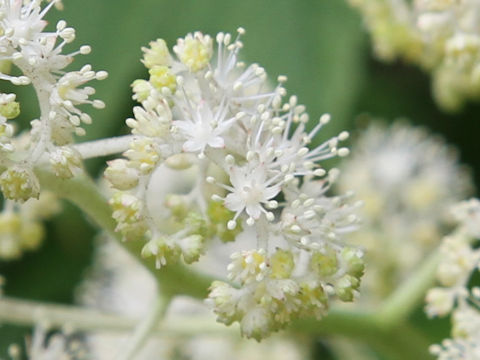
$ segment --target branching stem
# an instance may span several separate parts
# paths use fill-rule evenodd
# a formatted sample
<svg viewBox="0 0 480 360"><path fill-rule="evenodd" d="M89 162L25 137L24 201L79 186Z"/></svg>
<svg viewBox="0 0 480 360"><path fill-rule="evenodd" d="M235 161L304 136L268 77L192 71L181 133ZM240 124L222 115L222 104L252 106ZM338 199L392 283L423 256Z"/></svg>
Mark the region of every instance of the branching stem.
<svg viewBox="0 0 480 360"><path fill-rule="evenodd" d="M99 191L93 181L85 176L77 177L69 180L61 179L49 172L42 170L37 170L36 173L41 183L43 189L48 189L53 191L58 195L72 202L88 215L101 229L105 231L122 246L138 259L153 275L157 279L161 289L162 293L167 293L173 296L182 294L198 298L205 298L208 292L208 288L214 279L211 277L192 270L180 264L170 265L164 269L157 270L153 259L145 259L141 257L141 250L144 245L142 241L134 241L124 242L119 234L115 230L116 225L112 216L112 212L107 200Z"/></svg>
<svg viewBox="0 0 480 360"><path fill-rule="evenodd" d="M73 148L78 151L83 159L86 159L112 155L124 152L128 149L129 145L132 140L134 136L132 135L125 135L127 136L122 136L103 139L99 140L91 141L80 143L73 145Z"/></svg>
<svg viewBox="0 0 480 360"><path fill-rule="evenodd" d="M117 360L134 360L138 353L146 343L148 339L161 321L165 314L171 299L169 296L163 296L159 294L157 299L151 310L147 315L144 320L139 323L136 328L130 341L126 344L126 348L117 356Z"/></svg>

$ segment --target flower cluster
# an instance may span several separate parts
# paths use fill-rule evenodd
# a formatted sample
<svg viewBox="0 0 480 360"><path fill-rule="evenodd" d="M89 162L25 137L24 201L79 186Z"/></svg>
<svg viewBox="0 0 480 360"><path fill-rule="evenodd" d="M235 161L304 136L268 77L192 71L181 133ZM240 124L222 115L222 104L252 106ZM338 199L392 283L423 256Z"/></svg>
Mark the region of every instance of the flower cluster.
<svg viewBox="0 0 480 360"><path fill-rule="evenodd" d="M448 110L453 110L461 106L465 100L470 98L478 99L480 91L480 30L478 26L478 19L480 15L480 4L476 1L415 0L411 2L406 0L351 0L349 1L363 13L366 25L372 35L376 53L381 59L389 61L398 58L402 58L431 72L433 77L433 93L439 105Z"/></svg>
<svg viewBox="0 0 480 360"><path fill-rule="evenodd" d="M65 72L63 69L72 62L75 55L90 53L90 47L86 45L71 53L63 54L64 47L75 39L75 30L67 26L66 22L62 20L57 23L55 31L46 31L47 21L43 18L53 5L62 3L55 0L50 1L43 9L40 0L2 0L0 4L0 55L2 61L15 65L23 75L15 76L8 73L9 65L1 68L0 79L9 81L15 85L32 85L36 92L40 109L40 117L31 121L31 130L28 134L28 140L14 137L14 127L7 121L19 115L20 108L14 94L0 94L0 165L1 169L0 186L5 197L13 200L22 201L39 196L40 185L32 169L38 164L49 162L56 175L65 178L71 177L81 168L81 160L78 153L69 145L73 139L72 134L82 135L86 132L80 125L92 123L91 117L80 109L79 105L90 104L97 108L104 108L103 101L88 99L96 92L93 88L85 85L88 81L105 79L108 74L104 71L94 72L90 65L85 65L78 71Z"/></svg>
<svg viewBox="0 0 480 360"><path fill-rule="evenodd" d="M138 318L148 316L148 310L152 306L158 294L155 280L150 273L119 245L110 239L105 239L98 246L93 268L83 284L80 301L88 306L111 312ZM135 359L142 360L156 359L173 360L179 358L191 360L222 360L226 358L234 360L244 360L259 359L269 356L276 359L294 360L307 359L306 354L296 342L283 336L269 338L260 344L253 343L247 340L234 337L218 328L219 332L196 334L185 336L156 336L151 338L142 350L135 355ZM176 297L169 306L163 325L184 323L188 329L189 320L201 319L202 323L215 320L208 308L199 301L185 297ZM89 334L86 338L86 345L92 358L106 360L113 359L125 340L125 334L104 331ZM208 262L209 268L215 267L219 261L217 257Z"/></svg>
<svg viewBox="0 0 480 360"><path fill-rule="evenodd" d="M41 193L39 199L30 199L23 204L16 203L9 200L5 200L4 208L0 215L0 260L9 260L16 259L21 256L24 251L33 250L37 248L41 243L45 234L45 229L42 221L45 220L57 213L60 209L60 205L54 194L46 191Z"/></svg>
<svg viewBox="0 0 480 360"><path fill-rule="evenodd" d="M351 236L353 242L366 248L367 258L371 271L367 272L364 283L366 287L364 294L369 301L381 300L393 290L395 285L407 279L424 258L435 248L451 222L450 207L467 196L472 187L470 176L457 162L457 157L454 150L450 148L439 138L429 134L424 130L398 121L389 127L375 122L369 125L356 140L352 156L344 161L340 168L344 176L338 181L338 188L342 191L350 188L366 203L361 212L364 223L361 229Z"/></svg>
<svg viewBox="0 0 480 360"><path fill-rule="evenodd" d="M319 317L327 310L328 298L335 295L345 301L351 301L358 287L363 268L360 251L344 246L344 234L354 230L358 221L355 210L360 204L350 204L351 194L329 198L326 193L340 173L335 168L327 172L318 162L337 156L345 156L350 152L339 144L349 136L346 131L316 146L313 138L331 118L324 114L310 132L305 130L309 117L294 95L285 100L284 76L278 77L278 84L273 87L268 84L265 70L257 64L247 66L238 59L243 29L239 29L236 38L220 32L215 39L197 32L178 40L172 56L164 40L157 40L144 49L143 61L150 74L149 80L136 80L133 84L134 98L142 104L133 109L134 117L125 121L132 130L133 139L123 158L111 161L105 175L116 191L111 200L113 215L125 240L144 239L143 256L155 258L158 268L183 258L186 263L196 261L205 250L210 239L233 240L246 232L257 240L257 247L234 255L229 277L241 288L222 282L212 284L210 301L221 322L229 323L240 321L245 336L259 339L284 325L293 317L312 314ZM194 169L196 181L190 189L158 196L154 192L155 181L167 171L178 172L174 181L180 182L184 169ZM159 202L164 204L169 211L155 211ZM213 42L217 43L217 55L213 56Z"/></svg>
<svg viewBox="0 0 480 360"><path fill-rule="evenodd" d="M350 4L356 8L362 13L365 24L372 38L375 54L381 59L387 61L392 61L398 57L400 57L410 62L416 62L418 58L422 56L423 46L421 37L416 28L415 20L411 3L404 0L397 1L387 0L349 0Z"/></svg>
<svg viewBox="0 0 480 360"><path fill-rule="evenodd" d="M293 319L302 316L321 318L327 312L329 295L335 294L343 301L352 301L359 286L364 267L360 251L345 247L340 251L335 247L325 246L321 250L305 251L297 251L278 249L268 256L264 249L246 251L232 254L232 261L229 266L229 278L241 285L239 289L225 282L217 281L212 284L209 301L213 306L219 321L229 325L237 320L240 324L242 334L259 341L274 331L281 329Z"/></svg>
<svg viewBox="0 0 480 360"><path fill-rule="evenodd" d="M454 207L452 212L459 223L458 228L450 235L444 238L440 249L442 258L437 270L437 278L441 286L430 289L426 297L427 303L426 311L429 316L444 316L450 313L453 324L452 331L452 339L445 339L441 345L432 345L431 351L439 360L476 359L480 357L480 287L469 288L469 282L474 272L480 270L480 249L476 246L480 237L480 202L477 198L462 202Z"/></svg>

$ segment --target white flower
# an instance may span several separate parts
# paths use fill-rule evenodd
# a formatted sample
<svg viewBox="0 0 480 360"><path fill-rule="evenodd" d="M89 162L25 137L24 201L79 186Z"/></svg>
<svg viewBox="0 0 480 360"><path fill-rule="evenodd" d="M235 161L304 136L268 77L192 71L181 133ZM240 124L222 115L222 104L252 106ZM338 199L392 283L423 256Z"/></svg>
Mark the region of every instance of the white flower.
<svg viewBox="0 0 480 360"><path fill-rule="evenodd" d="M282 220L281 224L289 240L294 240L299 246L311 249L323 248L324 244L336 239L340 239L346 234L356 230L360 221L359 217L355 215L358 209L362 207L363 203L359 201L352 204L349 203L353 195L351 192L342 196L332 197L327 197L326 194L338 175L338 169L330 169L327 179L316 180L310 177L304 177L304 181L302 185L294 184L295 186L287 187L284 192L289 205L284 208L281 215Z"/></svg>
<svg viewBox="0 0 480 360"><path fill-rule="evenodd" d="M57 147L50 155L50 163L55 173L58 177L65 178L70 178L77 174L81 171L82 163L80 155L73 148L65 146L66 147Z"/></svg>
<svg viewBox="0 0 480 360"><path fill-rule="evenodd" d="M249 107L256 104L257 101L269 98L276 91L271 91L265 86L266 74L265 70L257 64L251 64L245 68L245 64L238 60L238 52L243 48L243 44L239 39L246 31L242 28L237 29L238 37L232 41L232 36L227 33L217 33L216 40L218 47L216 61L215 65L211 67L209 75L213 76L214 82L214 89L218 88L222 94L226 94L230 106L239 106L236 104L241 104Z"/></svg>
<svg viewBox="0 0 480 360"><path fill-rule="evenodd" d="M127 159L116 159L108 162L108 166L104 174L108 181L116 188L120 190L127 190L137 186L139 179L138 171L134 168L129 167Z"/></svg>
<svg viewBox="0 0 480 360"><path fill-rule="evenodd" d="M13 98L1 99L0 120L0 148L2 152L0 160L7 168L22 167L27 172L33 172L33 167L49 156L58 176L71 177L73 168L80 168L80 158L65 153L65 148L56 148L72 142L74 133L80 136L86 134L81 124L89 124L93 121L90 116L78 108L78 105L89 104L96 108L104 108L104 103L99 100L91 100L90 96L95 93L94 88L85 85L88 81L105 79L108 74L104 71L93 72L91 65L85 65L78 71L64 71L77 54L87 55L91 50L88 45L81 46L76 52L64 53L64 47L75 39L75 30L67 25L63 19L57 22L55 31L45 31L47 22L44 18L47 12L55 5L61 5L61 1L53 0L42 8L42 0L5 0L0 2L0 56L3 61L9 61L20 70L21 76L0 73L0 79L9 81L15 85L26 85L31 83L36 93L39 104L40 117L31 121L30 142L29 147L13 149L13 129L10 124L6 124L3 118L12 118L18 115L19 109ZM30 195L24 191L23 195L17 196L13 194L6 196L24 199L35 196L36 191L30 191ZM5 104L3 100L8 100L9 104Z"/></svg>
<svg viewBox="0 0 480 360"><path fill-rule="evenodd" d="M426 299L427 303L426 311L429 316L444 316L451 312L452 328L451 339L444 339L440 345L432 345L430 349L431 353L437 356L439 360L467 360L480 358L480 287L470 287L469 283L473 275L480 267L480 251L475 245L479 235L474 225L472 234L472 220L478 218L478 210L480 202L476 199L471 199L455 206L453 211L459 222L459 226L451 235L444 238L440 250L442 255L437 270L437 278L442 286L431 289L428 293Z"/></svg>
<svg viewBox="0 0 480 360"><path fill-rule="evenodd" d="M225 206L236 213L233 222L244 210L251 219L258 220L262 213L269 216L264 206L280 192L281 188L277 177L267 178L267 171L264 166L250 163L243 167L232 166L229 170L230 179L232 186L226 188L231 191L225 198Z"/></svg>
<svg viewBox="0 0 480 360"><path fill-rule="evenodd" d="M94 260L94 269L82 286L82 302L89 306L129 316L137 317L146 315L157 294L155 281L147 271L117 244L111 241L99 243ZM186 339L174 339L169 336L152 338L136 356L137 360L147 360L160 357L165 360L173 360L178 353L191 360L222 360L226 358L236 360L258 360L270 354L277 359L292 360L304 359L307 349L303 349L298 343L286 337L273 337L258 343L221 333L215 334L196 334ZM112 360L125 341L125 337L121 334L105 332L88 335L86 341L92 359ZM199 316L214 322L215 320L206 307L202 304L186 297L176 297L170 305L165 320L175 323L178 319L184 322L187 318ZM235 296L234 289L217 287L218 296L226 299ZM215 258L206 265L210 268L218 266L221 259ZM251 329L255 328L253 320L246 324ZM232 306L230 310L224 309L226 313L232 313L236 310ZM219 277L225 269L220 265ZM224 305L229 307L230 301Z"/></svg>
<svg viewBox="0 0 480 360"><path fill-rule="evenodd" d="M384 298L393 290L392 286L408 278L421 261L436 247L451 223L450 207L467 196L472 187L470 176L461 165L457 163L457 153L440 139L422 129L397 121L389 127L373 121L354 143L351 157L344 160L340 167L341 175L338 179L338 189L343 192L353 190L356 196L365 202L362 209L364 226L352 236L355 243L366 248L370 266L376 270L367 272L364 284L368 288L369 300Z"/></svg>
<svg viewBox="0 0 480 360"><path fill-rule="evenodd" d="M363 264L361 260L361 252L345 248L339 254L331 247L326 255L318 251L306 252L276 248L269 256L264 249L246 251L232 255L232 261L228 267L229 278L240 283L240 289L220 281L213 282L207 302L212 306L220 321L228 325L238 320L243 335L260 340L273 332L282 328L292 319L299 316L314 316L319 319L325 315L328 304L327 287L334 287L337 294L342 301L351 301L359 286L359 279L363 272Z"/></svg>
<svg viewBox="0 0 480 360"><path fill-rule="evenodd" d="M478 19L480 15L480 3L474 0L460 1L430 0L416 0L412 1L404 0L387 1L371 0L351 0L349 1L363 13L366 25L372 36L375 54L383 60L391 61L398 57L415 64L428 71L432 74L432 89L434 97L439 105L446 110L456 110L468 99L478 99L478 91L480 87L480 31L478 25Z"/></svg>
<svg viewBox="0 0 480 360"><path fill-rule="evenodd" d="M453 325L452 338L443 340L440 345L435 344L430 347L430 352L438 357L437 360L475 360L480 358L480 313L478 309L462 301L455 310L452 315L452 321ZM471 299L478 306L478 299Z"/></svg>
<svg viewBox="0 0 480 360"><path fill-rule="evenodd" d="M14 94L8 94L0 93L0 151L7 152L13 152L15 148L14 147L11 141L11 139L14 134L14 126L6 121L12 119L18 116L20 112L20 107L19 103L15 101L16 95ZM0 157L0 161L5 160Z"/></svg>
<svg viewBox="0 0 480 360"><path fill-rule="evenodd" d="M260 339L283 327L295 317L313 315L319 317L324 316L330 297L336 296L343 301L352 301L356 295L363 269L360 252L352 255L343 241L345 235L355 229L359 219L354 213L359 204L348 205L352 195L329 197L326 193L338 176L338 170L325 171L319 162L334 157L348 155L348 149L339 146L349 136L344 131L310 150L308 146L331 117L324 114L310 132L305 131L309 117L294 95L284 102L286 77L280 76L276 87L272 88L267 84L265 69L255 64L245 67L238 59L238 52L243 46L239 39L244 30L239 28L239 37L232 42L231 35L222 33L217 35L218 55L212 62L211 38L198 33L179 39L174 49L178 59L171 57L163 41L152 42L150 49L144 49L144 62L149 68L150 80L136 80L133 85L134 97L143 106L134 108L135 118L126 120L135 135L131 143L131 149L125 152L126 162L112 163L107 172L114 186L126 193L114 196L111 202L118 227L126 239L146 240L142 254L155 259L157 267L168 266L182 258L187 263L198 260L209 244L208 239L217 237L226 243L247 235L256 240L257 248L233 254L229 270L230 278L241 283L239 290L219 281L212 285L209 301L221 322L228 324L239 321L244 335ZM190 168L195 172L196 182L180 190L161 197L155 189L156 174L166 173L167 166L177 174L175 182L181 183L182 169ZM168 209L166 218L159 219L158 204L166 204ZM144 232L136 231L135 220L147 227ZM129 181L127 185L120 181L122 170ZM328 271L320 270L322 261L328 261ZM138 181L133 181L136 176L129 169L138 169ZM160 107L168 107L170 111L151 111ZM157 131L159 124L166 124L162 131ZM243 221L253 229L243 228Z"/></svg>
<svg viewBox="0 0 480 360"><path fill-rule="evenodd" d="M444 316L451 312L453 308L456 295L455 291L451 291L451 289L440 288L438 287L429 290L426 296L426 300L427 304L425 311L429 317L439 316Z"/></svg>
<svg viewBox="0 0 480 360"><path fill-rule="evenodd" d="M248 283L255 280L259 281L263 279L269 265L266 257L266 253L264 249L255 250L245 251L239 253L234 253L230 256L232 261L228 267L229 274L229 278L235 281L239 281L243 283Z"/></svg>
<svg viewBox="0 0 480 360"><path fill-rule="evenodd" d="M78 88L91 80L104 80L108 74L104 71L94 72L90 65L86 65L79 71L68 72L59 79L55 86L54 90L51 95L50 101L52 106L51 112L53 113L53 126L58 127L64 126L66 120L76 129L76 135L84 135L84 130L78 126L82 123L89 124L92 122L91 117L77 108L76 105L90 104L94 107L100 109L104 108L105 104L99 100L89 100L89 96L95 93L94 88L90 87Z"/></svg>
<svg viewBox="0 0 480 360"><path fill-rule="evenodd" d="M252 306L245 314L242 319L240 325L242 332L242 334L249 338L256 338L258 341L263 338L267 336L271 330L270 318L267 310L261 307L256 307Z"/></svg>
<svg viewBox="0 0 480 360"><path fill-rule="evenodd" d="M146 67L150 69L156 66L160 66L171 65L172 61L166 42L162 39L158 39L149 43L149 48L145 47L141 47L144 54L142 61Z"/></svg>
<svg viewBox="0 0 480 360"><path fill-rule="evenodd" d="M139 134L151 137L159 137L161 138L167 135L171 125L172 119L172 115L168 106L163 100L158 104L152 104L150 108L150 103L146 103L146 108L137 106L133 108L135 119L127 119L126 123L131 128L133 134Z"/></svg>
<svg viewBox="0 0 480 360"><path fill-rule="evenodd" d="M480 200L473 198L463 202L452 208L452 214L455 216L456 220L462 223L466 230L471 236L476 238L480 238Z"/></svg>
<svg viewBox="0 0 480 360"><path fill-rule="evenodd" d="M225 142L221 135L228 130L236 119L235 117L225 118L228 110L226 106L222 103L214 113L207 103L201 103L194 109L190 109L184 112L187 120L177 120L172 123L178 130L181 135L187 139L183 145L184 152L199 152L199 156L203 156L207 146L214 148L224 148Z"/></svg>
<svg viewBox="0 0 480 360"><path fill-rule="evenodd" d="M455 234L444 237L440 250L443 256L442 261L438 266L437 271L437 277L443 286L454 288L456 284L462 284L466 283L472 270L480 259L480 253L472 251L470 243L470 239L460 232L455 233Z"/></svg>
<svg viewBox="0 0 480 360"><path fill-rule="evenodd" d="M187 66L192 72L196 72L205 68L208 64L212 55L212 40L210 36L204 35L200 32L195 32L193 35L189 34L184 38L178 39L177 44L174 48L174 50L183 64Z"/></svg>
<svg viewBox="0 0 480 360"><path fill-rule="evenodd" d="M24 2L17 0L4 0L2 6L2 18L0 21L2 28L7 34L1 41L6 43L9 39L14 47L18 46L22 40L31 41L36 40L47 24L47 21L42 18L55 3L52 2L42 10L40 6L41 1L30 1L29 5L24 7Z"/></svg>
<svg viewBox="0 0 480 360"><path fill-rule="evenodd" d="M432 345L430 348L430 352L437 357L438 360L475 360L480 358L480 338L472 338L464 339L460 338L452 339L447 339L443 340L441 345Z"/></svg>

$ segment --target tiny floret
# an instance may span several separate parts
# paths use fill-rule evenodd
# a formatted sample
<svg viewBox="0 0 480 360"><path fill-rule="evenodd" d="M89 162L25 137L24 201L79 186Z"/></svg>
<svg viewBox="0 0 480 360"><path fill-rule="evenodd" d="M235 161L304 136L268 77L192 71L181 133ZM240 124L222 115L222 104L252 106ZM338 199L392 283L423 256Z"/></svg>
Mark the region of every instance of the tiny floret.
<svg viewBox="0 0 480 360"><path fill-rule="evenodd" d="M7 199L20 201L23 202L31 198L38 198L40 191L40 184L35 174L29 168L16 167L12 167L3 172L0 177L0 186L4 195Z"/></svg>
<svg viewBox="0 0 480 360"><path fill-rule="evenodd" d="M209 62L213 52L212 47L213 42L210 36L201 34L200 32L195 32L193 35L189 34L184 38L178 40L177 44L174 48L174 50L183 64L187 66L191 71L195 72L204 69Z"/></svg>
<svg viewBox="0 0 480 360"><path fill-rule="evenodd" d="M0 260L11 260L18 259L24 252L37 249L41 244L46 231L42 221L49 218L55 214L60 210L59 202L53 193L47 192L42 192L39 199L30 199L23 204L9 200L5 200L4 207L0 215Z"/></svg>
<svg viewBox="0 0 480 360"><path fill-rule="evenodd" d="M158 39L149 43L149 48L143 47L142 50L144 53L143 59L142 61L147 68L150 69L154 68L156 66L166 66L170 65L172 61L166 42L162 39Z"/></svg>

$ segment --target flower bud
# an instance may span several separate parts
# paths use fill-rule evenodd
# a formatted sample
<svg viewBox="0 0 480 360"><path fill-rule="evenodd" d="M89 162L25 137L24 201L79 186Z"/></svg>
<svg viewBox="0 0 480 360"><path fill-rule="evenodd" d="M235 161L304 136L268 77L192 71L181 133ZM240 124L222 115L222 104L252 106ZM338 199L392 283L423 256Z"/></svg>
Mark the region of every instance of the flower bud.
<svg viewBox="0 0 480 360"><path fill-rule="evenodd" d="M38 198L40 189L40 185L36 176L32 170L16 166L3 172L3 173L0 177L0 186L4 195L8 199L24 202L30 198Z"/></svg>

